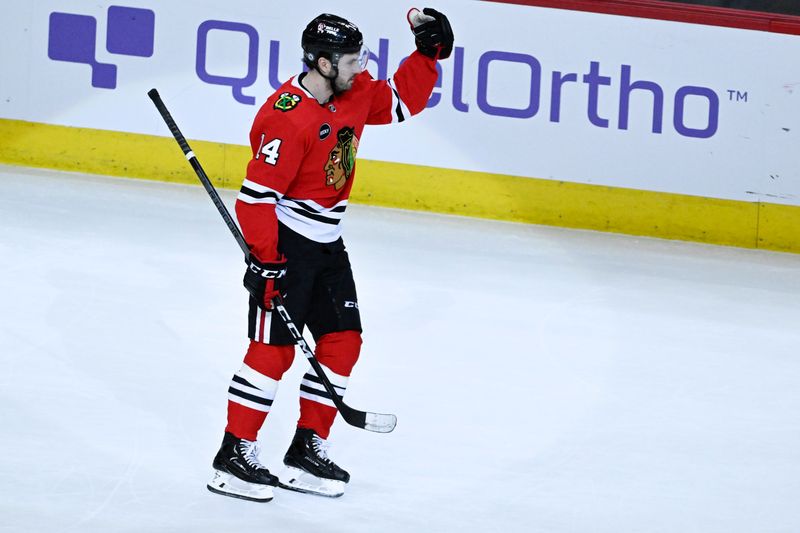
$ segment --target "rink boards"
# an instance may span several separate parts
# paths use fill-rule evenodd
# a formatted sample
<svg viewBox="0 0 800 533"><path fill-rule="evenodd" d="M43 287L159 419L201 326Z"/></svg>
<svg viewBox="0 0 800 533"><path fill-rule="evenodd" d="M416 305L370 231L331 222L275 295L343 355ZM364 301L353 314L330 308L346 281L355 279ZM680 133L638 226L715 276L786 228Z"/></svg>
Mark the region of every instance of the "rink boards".
<svg viewBox="0 0 800 533"><path fill-rule="evenodd" d="M450 15L458 39L453 58L440 64L442 75L425 113L400 126L368 129L359 151L358 177L352 200L378 205L723 244L800 252L800 162L797 158L800 78L800 39L795 36L544 8L448 0L436 6ZM219 186L238 189L250 154L244 143L256 108L277 83L299 71L296 51L299 28L326 5L314 0L291 12L257 13L249 0L236 0L226 7L200 6L188 13L135 0L119 5L45 1L12 7L10 15L21 23L4 38L1 54L11 73L0 90L0 162L189 183L197 181L144 93L157 86L204 166ZM350 0L340 11L358 22L374 55L369 68L376 77L388 77L413 46L403 21L404 9L386 2L378 11L361 0ZM80 25L94 29L93 40L72 42ZM92 58L79 55L94 46Z"/></svg>

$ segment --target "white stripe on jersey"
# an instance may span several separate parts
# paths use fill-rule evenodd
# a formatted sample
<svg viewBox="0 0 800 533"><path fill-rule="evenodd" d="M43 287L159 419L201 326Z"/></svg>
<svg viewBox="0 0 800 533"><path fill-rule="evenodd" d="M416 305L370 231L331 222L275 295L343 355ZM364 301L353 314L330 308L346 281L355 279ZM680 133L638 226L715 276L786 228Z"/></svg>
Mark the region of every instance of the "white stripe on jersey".
<svg viewBox="0 0 800 533"><path fill-rule="evenodd" d="M311 93L304 87L300 84L299 79L300 75L295 75L291 80L291 85L296 88L300 90L304 93L311 99L315 99L314 95Z"/></svg>
<svg viewBox="0 0 800 533"><path fill-rule="evenodd" d="M264 311L259 305L256 309L255 326L255 333L254 340L262 343L269 344L270 340L271 330L272 310ZM262 328L262 322L263 324L263 331Z"/></svg>
<svg viewBox="0 0 800 533"><path fill-rule="evenodd" d="M409 118L411 114L405 104L400 97L391 79L388 79L387 82L392 92L392 123L402 122Z"/></svg>
<svg viewBox="0 0 800 533"><path fill-rule="evenodd" d="M348 201L344 199L328 209L311 200L301 200L284 197L277 202L276 211L278 220L289 228L311 240L323 243L335 242L342 235L342 227L340 223L344 215Z"/></svg>
<svg viewBox="0 0 800 533"><path fill-rule="evenodd" d="M259 184L248 179L244 180L237 199L249 204L276 204L283 195L277 191L268 187Z"/></svg>

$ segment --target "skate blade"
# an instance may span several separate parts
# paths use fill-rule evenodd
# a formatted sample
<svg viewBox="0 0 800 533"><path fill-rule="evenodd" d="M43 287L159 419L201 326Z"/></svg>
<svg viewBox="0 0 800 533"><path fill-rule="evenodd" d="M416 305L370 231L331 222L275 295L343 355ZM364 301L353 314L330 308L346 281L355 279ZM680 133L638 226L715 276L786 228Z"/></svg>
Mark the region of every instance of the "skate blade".
<svg viewBox="0 0 800 533"><path fill-rule="evenodd" d="M287 490L333 498L341 497L344 493L346 482L320 478L297 468L287 466L279 477L279 487Z"/></svg>
<svg viewBox="0 0 800 533"><path fill-rule="evenodd" d="M272 486L263 484L251 483L241 480L230 474L218 470L214 470L214 475L211 481L207 485L208 490L216 494L257 502L268 502L272 500L274 495Z"/></svg>

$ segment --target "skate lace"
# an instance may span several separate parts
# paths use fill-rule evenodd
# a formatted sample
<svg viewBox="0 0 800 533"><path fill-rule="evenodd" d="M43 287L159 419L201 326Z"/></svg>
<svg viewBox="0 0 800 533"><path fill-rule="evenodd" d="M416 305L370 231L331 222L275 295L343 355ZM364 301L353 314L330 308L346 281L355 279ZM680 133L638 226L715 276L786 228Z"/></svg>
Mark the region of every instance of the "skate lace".
<svg viewBox="0 0 800 533"><path fill-rule="evenodd" d="M240 445L240 450L244 459L248 465L254 468L263 468L258 458L259 450L257 443L254 441L241 440Z"/></svg>
<svg viewBox="0 0 800 533"><path fill-rule="evenodd" d="M328 463L332 464L332 460L328 456L328 451L330 448L330 444L324 439L315 434L312 439L312 445L319 458Z"/></svg>

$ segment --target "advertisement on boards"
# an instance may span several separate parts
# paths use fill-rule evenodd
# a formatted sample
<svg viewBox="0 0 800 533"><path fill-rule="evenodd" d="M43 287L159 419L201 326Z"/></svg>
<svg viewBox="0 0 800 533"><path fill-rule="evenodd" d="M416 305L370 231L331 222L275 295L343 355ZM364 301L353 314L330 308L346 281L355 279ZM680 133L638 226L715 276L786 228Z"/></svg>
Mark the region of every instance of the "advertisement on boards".
<svg viewBox="0 0 800 533"><path fill-rule="evenodd" d="M397 127L372 127L358 151L364 159L727 199L800 205L800 39L796 36L579 12L473 1L443 0L433 6L449 15L457 39L453 57L439 63L440 77L425 113ZM0 89L0 118L162 136L168 135L145 93L156 86L189 138L246 146L249 127L259 106L283 81L301 72L300 32L313 17L332 8L329 2L306 0L281 8L247 0L176 2L131 0L123 3L41 0L9 6L6 15L15 22L0 37L0 52L4 73ZM337 3L335 12L359 24L371 53L368 68L375 78L388 78L415 47L405 17L409 6L387 1L348 0Z"/></svg>

